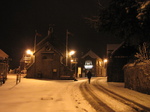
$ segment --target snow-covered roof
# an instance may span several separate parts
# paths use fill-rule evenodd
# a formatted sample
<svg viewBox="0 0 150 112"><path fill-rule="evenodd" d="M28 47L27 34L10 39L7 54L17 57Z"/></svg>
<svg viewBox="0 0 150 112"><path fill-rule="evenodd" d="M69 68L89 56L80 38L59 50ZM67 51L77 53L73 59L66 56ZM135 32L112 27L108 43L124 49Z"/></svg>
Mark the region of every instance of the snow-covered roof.
<svg viewBox="0 0 150 112"><path fill-rule="evenodd" d="M9 57L4 51L0 49L0 58L4 59Z"/></svg>
<svg viewBox="0 0 150 112"><path fill-rule="evenodd" d="M109 52L112 56L114 53L115 52L126 42L123 41L122 43L118 44L107 44L107 55Z"/></svg>
<svg viewBox="0 0 150 112"><path fill-rule="evenodd" d="M107 44L107 51L113 51L121 44Z"/></svg>
<svg viewBox="0 0 150 112"><path fill-rule="evenodd" d="M95 54L92 50L89 50L86 54L81 57L81 58L85 58L86 56L90 56L91 58L95 58L96 59L101 58L99 56Z"/></svg>
<svg viewBox="0 0 150 112"><path fill-rule="evenodd" d="M113 49L115 50L111 53L113 55L125 42L123 41L122 43L118 45L119 46L115 48L117 49Z"/></svg>

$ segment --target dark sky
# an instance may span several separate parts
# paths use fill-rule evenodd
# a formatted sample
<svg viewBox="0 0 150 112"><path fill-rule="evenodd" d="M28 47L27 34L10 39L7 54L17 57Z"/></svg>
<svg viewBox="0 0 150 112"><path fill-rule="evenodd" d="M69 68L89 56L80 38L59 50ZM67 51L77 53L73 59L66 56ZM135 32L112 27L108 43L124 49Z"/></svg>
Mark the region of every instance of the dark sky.
<svg viewBox="0 0 150 112"><path fill-rule="evenodd" d="M42 35L41 39L45 37L47 35L47 31L49 27L49 24L54 24L54 30L56 37L62 41L62 43L65 39L65 35L67 28L71 33L75 34L73 36L69 38L69 48L77 50L78 53L87 51L87 50L91 49L95 52L96 52L102 59L105 54L106 47L106 43L113 43L114 39L111 35L109 35L102 33L97 32L96 30L92 28L87 24L83 18L86 17L98 16L98 5L97 0L7 0L5 1L3 0L3 4L1 4L1 11L2 11L0 19L1 24L0 29L1 27L1 31L0 38L1 36L0 45L0 49L4 50L12 59L13 67L18 67L19 65L19 61L23 53L26 49L31 48L33 47L35 31L36 30ZM106 0L105 2L101 0L102 5L103 4L107 4Z"/></svg>

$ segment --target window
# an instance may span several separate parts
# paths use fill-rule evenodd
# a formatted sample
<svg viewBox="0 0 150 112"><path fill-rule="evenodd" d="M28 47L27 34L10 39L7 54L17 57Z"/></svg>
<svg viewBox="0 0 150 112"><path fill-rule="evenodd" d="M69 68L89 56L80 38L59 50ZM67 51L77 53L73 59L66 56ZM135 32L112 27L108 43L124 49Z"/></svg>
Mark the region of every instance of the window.
<svg viewBox="0 0 150 112"><path fill-rule="evenodd" d="M47 59L47 56L42 56L42 59Z"/></svg>

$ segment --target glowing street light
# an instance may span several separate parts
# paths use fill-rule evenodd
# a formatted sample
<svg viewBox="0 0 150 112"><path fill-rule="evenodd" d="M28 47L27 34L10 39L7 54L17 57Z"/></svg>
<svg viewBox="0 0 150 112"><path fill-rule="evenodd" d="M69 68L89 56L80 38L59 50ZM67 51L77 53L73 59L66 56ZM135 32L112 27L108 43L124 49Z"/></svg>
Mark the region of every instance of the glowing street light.
<svg viewBox="0 0 150 112"><path fill-rule="evenodd" d="M33 52L32 51L28 49L27 51L26 49L26 54L31 55L33 55Z"/></svg>
<svg viewBox="0 0 150 112"><path fill-rule="evenodd" d="M104 68L107 68L107 64L108 60L106 59L102 60L104 61Z"/></svg>
<svg viewBox="0 0 150 112"><path fill-rule="evenodd" d="M73 66L71 65L74 65L74 72L75 70L74 76L76 79L76 72L77 60L73 55L75 54L75 51L73 50L69 52L70 60L70 68L72 71L73 67L72 69Z"/></svg>
<svg viewBox="0 0 150 112"><path fill-rule="evenodd" d="M69 52L70 57L71 56L75 54L75 51L73 50Z"/></svg>
<svg viewBox="0 0 150 112"><path fill-rule="evenodd" d="M73 59L69 60L71 61L72 64L74 60Z"/></svg>
<svg viewBox="0 0 150 112"><path fill-rule="evenodd" d="M109 61L106 59L104 59L104 63L107 63Z"/></svg>
<svg viewBox="0 0 150 112"><path fill-rule="evenodd" d="M27 51L26 49L24 56L24 60L27 65L26 66L32 63L34 61L33 57L34 59L33 54L33 50L32 52L29 48Z"/></svg>
<svg viewBox="0 0 150 112"><path fill-rule="evenodd" d="M73 51L72 49L69 53L70 59L71 64L70 62L70 67L72 70L72 64L74 61L73 56L75 53L74 49Z"/></svg>

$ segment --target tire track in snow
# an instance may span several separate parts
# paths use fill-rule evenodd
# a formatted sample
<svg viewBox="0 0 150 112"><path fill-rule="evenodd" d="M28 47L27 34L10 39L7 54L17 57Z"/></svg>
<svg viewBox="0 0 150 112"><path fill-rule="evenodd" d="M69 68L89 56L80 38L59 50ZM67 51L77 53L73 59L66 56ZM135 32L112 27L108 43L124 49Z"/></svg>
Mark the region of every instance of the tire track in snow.
<svg viewBox="0 0 150 112"><path fill-rule="evenodd" d="M101 79L96 79L98 80L93 81L93 86L94 86L98 89L100 90L98 91L101 91L107 94L113 98L116 99L121 102L124 103L124 104L129 106L138 112L150 112L150 108L144 106L138 103L124 97L116 93L109 90L102 86L98 83L99 82L97 81Z"/></svg>
<svg viewBox="0 0 150 112"><path fill-rule="evenodd" d="M98 111L96 112L116 112L114 110L109 107L109 106L99 99L99 97L97 97L87 85L86 82L82 82L84 83L81 83L80 88L81 91L86 100L90 102L89 103L93 106L91 107L96 108L94 109Z"/></svg>

